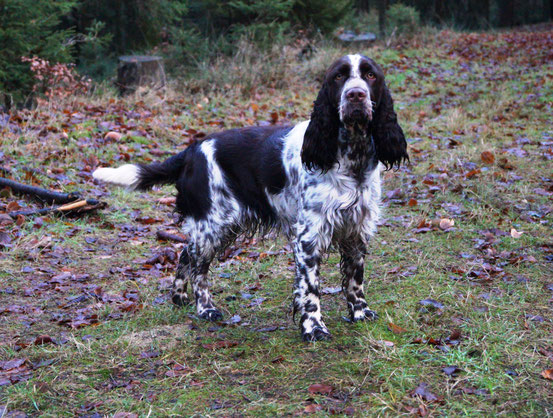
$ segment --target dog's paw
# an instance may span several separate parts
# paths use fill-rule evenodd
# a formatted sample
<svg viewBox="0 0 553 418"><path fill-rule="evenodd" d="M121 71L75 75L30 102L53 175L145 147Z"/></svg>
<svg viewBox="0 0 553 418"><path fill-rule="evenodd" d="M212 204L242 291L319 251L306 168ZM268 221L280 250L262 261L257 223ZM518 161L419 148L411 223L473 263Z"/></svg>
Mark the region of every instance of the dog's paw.
<svg viewBox="0 0 553 418"><path fill-rule="evenodd" d="M201 313L197 314L202 319L210 321L217 321L222 319L223 318L223 314L218 310L213 308L214 309L207 309Z"/></svg>
<svg viewBox="0 0 553 418"><path fill-rule="evenodd" d="M356 311L351 314L351 320L352 322L363 321L367 320L368 321L373 321L377 319L378 319L378 314L374 311L371 310L367 308L365 308L362 310Z"/></svg>
<svg viewBox="0 0 553 418"><path fill-rule="evenodd" d="M328 340L332 338L330 332L329 334L328 330L318 326L313 328L310 332L303 331L302 333L302 337L303 341L310 342L320 341L324 340Z"/></svg>
<svg viewBox="0 0 553 418"><path fill-rule="evenodd" d="M188 305L190 302L186 293L172 293L171 298L172 302L177 306L182 307Z"/></svg>

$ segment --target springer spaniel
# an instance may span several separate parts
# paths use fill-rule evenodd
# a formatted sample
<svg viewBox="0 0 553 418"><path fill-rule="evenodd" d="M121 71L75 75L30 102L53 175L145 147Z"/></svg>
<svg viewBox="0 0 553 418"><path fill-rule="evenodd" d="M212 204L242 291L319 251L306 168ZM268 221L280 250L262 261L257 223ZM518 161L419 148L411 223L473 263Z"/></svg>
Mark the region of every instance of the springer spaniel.
<svg viewBox="0 0 553 418"><path fill-rule="evenodd" d="M375 232L380 213L379 205L381 196L380 173L382 165L388 170L408 159L404 134L398 123L391 96L385 83L383 71L373 60L361 55L348 55L334 62L327 71L309 120L292 126L249 127L212 134L163 162L146 165L127 164L117 168L98 168L93 174L95 179L136 189L146 189L156 184L174 183L178 191L176 203L189 242L181 254L173 285L172 302L182 306L187 299L187 281L191 282L199 317L210 320L219 320L223 314L216 307L209 291L208 270L213 258L240 234L266 227L279 229L293 241L296 269L294 292L294 315L299 311L302 340L315 341L331 337L321 315L319 285L319 263L331 244L337 245L341 255L342 286L352 321L376 319L377 314L368 308L363 291L364 256L369 239Z"/></svg>

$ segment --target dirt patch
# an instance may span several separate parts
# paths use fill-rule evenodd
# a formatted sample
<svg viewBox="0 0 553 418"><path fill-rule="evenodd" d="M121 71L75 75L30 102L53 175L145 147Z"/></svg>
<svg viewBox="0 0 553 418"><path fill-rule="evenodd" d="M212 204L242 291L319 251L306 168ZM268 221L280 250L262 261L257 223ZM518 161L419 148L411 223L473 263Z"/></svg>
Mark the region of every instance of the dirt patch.
<svg viewBox="0 0 553 418"><path fill-rule="evenodd" d="M132 333L121 338L122 341L128 342L131 346L142 349L156 348L164 350L169 350L174 349L177 345L181 343L181 337L190 330L188 325L180 324L175 325L165 325L142 331Z"/></svg>

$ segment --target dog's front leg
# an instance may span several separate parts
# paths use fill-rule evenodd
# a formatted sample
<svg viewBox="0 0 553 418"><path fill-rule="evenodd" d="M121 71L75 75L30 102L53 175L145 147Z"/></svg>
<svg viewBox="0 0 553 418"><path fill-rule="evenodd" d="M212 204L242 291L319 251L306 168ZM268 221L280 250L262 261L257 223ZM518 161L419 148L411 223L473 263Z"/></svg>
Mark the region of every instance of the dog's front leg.
<svg viewBox="0 0 553 418"><path fill-rule="evenodd" d="M320 304L319 283L319 267L321 258L321 254L324 250L324 244L320 238L322 235L319 227L308 222L299 221L298 226L297 237L294 246L294 250L296 266L296 275L294 295L294 314L299 311L300 317L300 326L302 337L304 341L316 341L330 338L330 334L322 319Z"/></svg>
<svg viewBox="0 0 553 418"><path fill-rule="evenodd" d="M354 322L364 320L373 320L378 317L377 313L369 309L365 297L363 289L364 259L366 248L360 237L354 236L340 242L339 246L341 257L340 267L342 274L342 289L345 295L351 320Z"/></svg>

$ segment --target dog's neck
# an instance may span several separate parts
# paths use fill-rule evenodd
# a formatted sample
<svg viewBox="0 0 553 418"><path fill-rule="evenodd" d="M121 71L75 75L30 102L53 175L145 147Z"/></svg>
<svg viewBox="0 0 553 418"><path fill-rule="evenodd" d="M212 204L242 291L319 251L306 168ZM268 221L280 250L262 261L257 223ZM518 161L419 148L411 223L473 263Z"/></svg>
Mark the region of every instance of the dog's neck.
<svg viewBox="0 0 553 418"><path fill-rule="evenodd" d="M376 156L375 147L370 130L356 125L350 129L342 125L339 130L339 162L340 166L345 168L360 184L365 180L367 174L375 169L378 163Z"/></svg>

